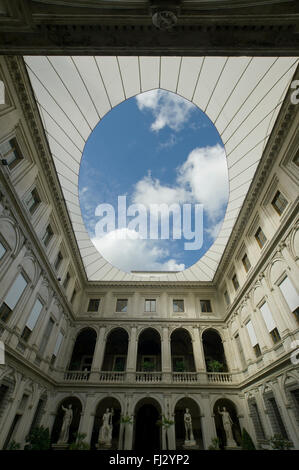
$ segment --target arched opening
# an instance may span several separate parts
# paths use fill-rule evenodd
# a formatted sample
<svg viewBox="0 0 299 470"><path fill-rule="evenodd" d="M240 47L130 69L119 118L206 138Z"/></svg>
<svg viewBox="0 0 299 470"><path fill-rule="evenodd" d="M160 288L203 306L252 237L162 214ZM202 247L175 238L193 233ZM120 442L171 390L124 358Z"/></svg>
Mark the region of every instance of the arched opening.
<svg viewBox="0 0 299 470"><path fill-rule="evenodd" d="M118 448L120 426L121 408L119 401L115 398L111 397L107 397L99 402L96 409L95 413L93 429L91 439L91 449L97 449L95 448L103 449L107 448L103 443L99 443L99 437L100 429L103 423L103 417L107 410L108 409L112 414L111 418L112 428L111 450L117 450Z"/></svg>
<svg viewBox="0 0 299 470"><path fill-rule="evenodd" d="M91 328L86 328L79 333L76 340L70 362L69 366L69 370L76 371L82 371L86 370L90 372L93 359L94 351L96 343L97 335L95 331Z"/></svg>
<svg viewBox="0 0 299 470"><path fill-rule="evenodd" d="M161 427L157 423L161 416L161 408L158 402L152 398L148 397L143 399L136 405L135 412L134 441L134 450L140 450L149 452L159 450L161 449Z"/></svg>
<svg viewBox="0 0 299 470"><path fill-rule="evenodd" d="M227 372L228 369L221 337L217 331L212 329L209 329L203 332L202 339L206 366L207 372Z"/></svg>
<svg viewBox="0 0 299 470"><path fill-rule="evenodd" d="M120 328L116 328L111 331L108 336L106 342L105 353L102 366L102 371L112 371L121 372L126 370L126 366L128 347L128 334L125 329Z"/></svg>
<svg viewBox="0 0 299 470"><path fill-rule="evenodd" d="M56 415L51 435L51 443L53 444L57 443L59 439L64 417L65 412L62 407L67 408L71 405L71 408L73 412L72 420L69 428L68 443L71 443L75 441L75 436L77 432L79 427L82 409L82 405L79 399L75 397L67 397L59 404L57 408Z"/></svg>
<svg viewBox="0 0 299 470"><path fill-rule="evenodd" d="M140 334L138 343L137 362L137 371L150 372L161 371L161 341L160 336L158 332L152 328L147 328Z"/></svg>
<svg viewBox="0 0 299 470"><path fill-rule="evenodd" d="M189 333L184 328L179 328L174 331L171 336L171 348L172 368L173 372L195 372L195 368L193 350L191 338Z"/></svg>
<svg viewBox="0 0 299 470"><path fill-rule="evenodd" d="M188 397L184 397L177 402L174 413L175 419L175 427L176 449L204 449L203 442L201 424L200 409L197 403L192 399ZM191 445L191 448L186 441L186 431L184 417L187 408L191 416L192 424L192 430L194 438L195 444ZM187 436L187 440L188 438L191 436Z"/></svg>
<svg viewBox="0 0 299 470"><path fill-rule="evenodd" d="M216 431L220 444L220 448L223 449L226 447L235 447L236 445L241 446L241 430L238 417L236 408L233 402L227 399L220 399L216 401L213 409ZM232 435L233 441L235 442L228 442L229 429L229 423ZM229 418L228 417L221 414L221 413L226 412L229 414ZM225 422L229 419L229 422L225 424ZM225 430L227 425L228 431Z"/></svg>

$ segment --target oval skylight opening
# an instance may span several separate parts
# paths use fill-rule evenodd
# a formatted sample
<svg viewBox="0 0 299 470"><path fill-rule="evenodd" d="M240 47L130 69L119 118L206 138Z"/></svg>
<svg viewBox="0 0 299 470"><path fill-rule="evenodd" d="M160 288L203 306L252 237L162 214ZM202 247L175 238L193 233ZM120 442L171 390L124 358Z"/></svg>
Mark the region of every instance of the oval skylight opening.
<svg viewBox="0 0 299 470"><path fill-rule="evenodd" d="M199 260L213 244L219 232L225 215L229 194L228 172L224 146L216 128L204 112L187 100L173 93L160 89L156 89L138 95L125 101L111 110L96 126L86 142L81 162L79 178L79 194L82 217L92 242L101 255L114 266L126 272L181 271L191 266Z"/></svg>

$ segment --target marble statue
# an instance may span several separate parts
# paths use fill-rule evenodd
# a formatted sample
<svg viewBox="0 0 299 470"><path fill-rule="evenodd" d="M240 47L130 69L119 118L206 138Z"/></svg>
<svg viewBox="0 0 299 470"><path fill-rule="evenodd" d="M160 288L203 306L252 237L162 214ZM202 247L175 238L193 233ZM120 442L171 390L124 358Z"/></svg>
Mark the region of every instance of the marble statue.
<svg viewBox="0 0 299 470"><path fill-rule="evenodd" d="M98 443L105 446L106 447L111 447L112 439L112 432L113 428L112 419L114 412L113 408L112 407L110 412L108 407L102 418L102 425L99 432L99 436Z"/></svg>
<svg viewBox="0 0 299 470"><path fill-rule="evenodd" d="M194 446L196 443L194 439L193 431L192 426L192 418L188 408L187 407L184 414L185 434L185 446Z"/></svg>
<svg viewBox="0 0 299 470"><path fill-rule="evenodd" d="M70 404L66 409L62 404L62 409L64 412L63 422L62 425L58 441L58 444L64 444L68 442L69 436L69 431L71 423L73 418L73 414L72 405Z"/></svg>
<svg viewBox="0 0 299 470"><path fill-rule="evenodd" d="M222 420L224 429L226 436L227 444L226 442L226 447L237 447L237 445L234 439L232 429L233 422L228 411L227 411L225 407L224 406L222 412L218 406L218 413L222 416Z"/></svg>

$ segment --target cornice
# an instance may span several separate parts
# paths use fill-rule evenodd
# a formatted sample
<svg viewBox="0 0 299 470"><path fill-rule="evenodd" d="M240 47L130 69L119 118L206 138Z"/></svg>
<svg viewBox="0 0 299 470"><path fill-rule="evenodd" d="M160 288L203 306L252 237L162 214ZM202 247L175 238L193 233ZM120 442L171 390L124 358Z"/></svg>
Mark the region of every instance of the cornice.
<svg viewBox="0 0 299 470"><path fill-rule="evenodd" d="M5 54L122 55L230 55L236 56L245 55L281 55L290 56L295 55L299 47L298 27L299 9L297 0L241 0L195 1L173 0L123 1L75 0L71 2L64 0L41 1L25 0L4 0L8 14L0 16L0 53ZM153 25L152 15L166 10L173 13L178 18L171 30L162 31Z"/></svg>
<svg viewBox="0 0 299 470"><path fill-rule="evenodd" d="M293 104L290 97L293 90L289 89L285 98L271 134L269 138L261 159L237 219L215 274L213 281L216 285L227 269L232 259L249 220L256 207L258 199L264 189L267 178L278 156L288 132L295 119L299 122L299 107ZM293 77L294 80L299 79L299 65Z"/></svg>
<svg viewBox="0 0 299 470"><path fill-rule="evenodd" d="M73 260L82 284L85 284L87 280L85 271L79 250L61 188L57 175L40 116L25 65L22 57L8 56L5 59L13 82L16 89L23 113L38 155L52 195L52 204L58 214L65 237L69 245L70 251L75 254Z"/></svg>
<svg viewBox="0 0 299 470"><path fill-rule="evenodd" d="M234 313L240 304L247 294L247 293L250 288L254 284L254 280L259 276L263 274L260 271L265 269L265 264L271 260L270 256L272 252L276 249L282 237L287 238L288 236L294 228L296 221L295 219L298 213L299 209L299 197L289 213L289 216L285 219L283 224L280 226L275 235L269 242L269 244L265 248L258 262L253 268L247 278L245 282L240 288L234 300L227 309L226 314L223 319L226 323ZM291 225L293 221L295 223Z"/></svg>

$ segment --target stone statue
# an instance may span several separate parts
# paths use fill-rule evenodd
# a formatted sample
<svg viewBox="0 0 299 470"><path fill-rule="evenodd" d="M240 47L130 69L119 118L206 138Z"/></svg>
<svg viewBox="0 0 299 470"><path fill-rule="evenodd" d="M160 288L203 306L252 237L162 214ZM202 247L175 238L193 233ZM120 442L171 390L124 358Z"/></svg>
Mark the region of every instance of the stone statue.
<svg viewBox="0 0 299 470"><path fill-rule="evenodd" d="M99 432L99 436L98 443L105 446L106 447L111 447L112 437L112 432L113 428L112 419L114 412L113 408L112 407L110 412L108 407L102 418L102 425Z"/></svg>
<svg viewBox="0 0 299 470"><path fill-rule="evenodd" d="M237 447L237 445L233 437L232 428L233 422L228 411L227 411L225 407L224 406L222 412L218 406L218 413L223 416L222 417L223 426L225 431L227 443L226 442L226 447Z"/></svg>
<svg viewBox="0 0 299 470"><path fill-rule="evenodd" d="M58 444L64 444L68 442L69 436L69 429L73 418L73 414L72 405L70 404L66 409L62 404L62 409L64 412L63 422L58 441Z"/></svg>
<svg viewBox="0 0 299 470"><path fill-rule="evenodd" d="M188 446L194 446L196 443L194 439L193 431L192 426L192 418L188 408L187 407L184 414L185 434L185 445Z"/></svg>

